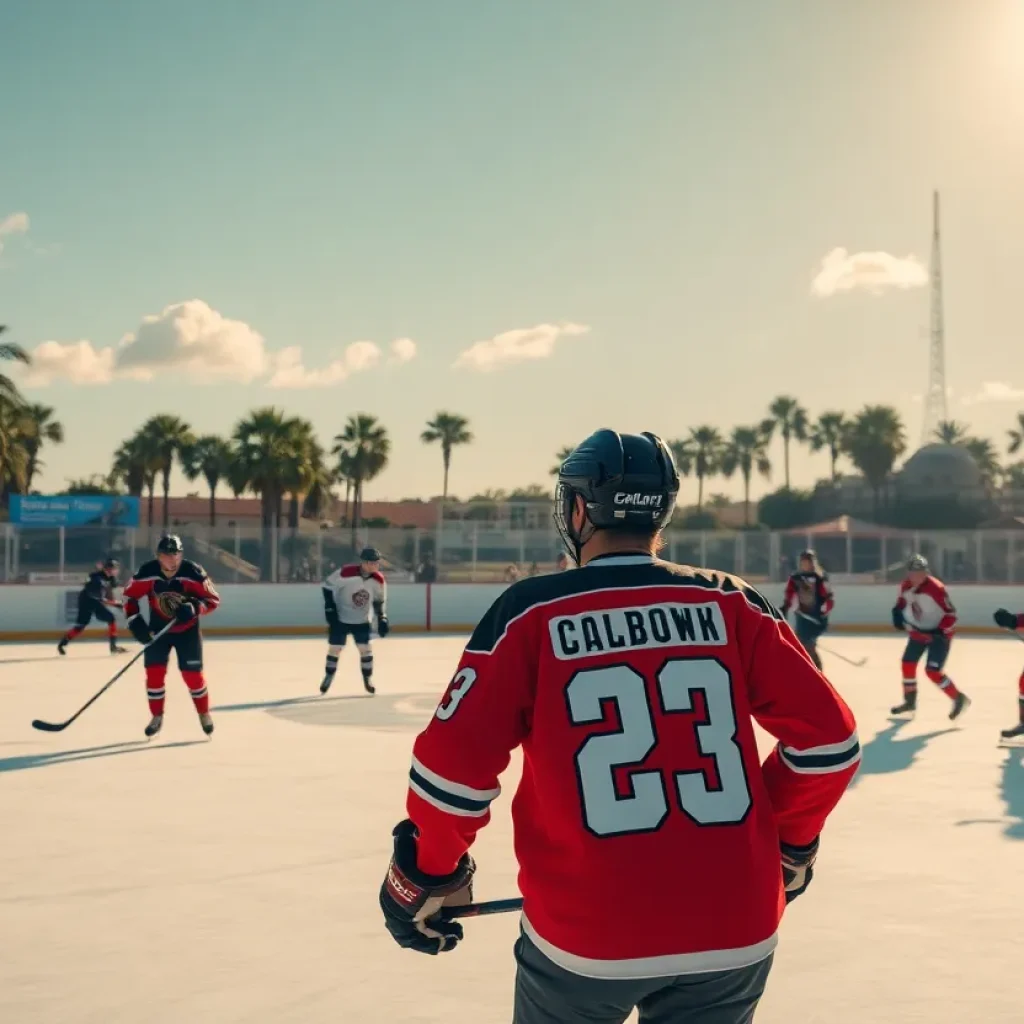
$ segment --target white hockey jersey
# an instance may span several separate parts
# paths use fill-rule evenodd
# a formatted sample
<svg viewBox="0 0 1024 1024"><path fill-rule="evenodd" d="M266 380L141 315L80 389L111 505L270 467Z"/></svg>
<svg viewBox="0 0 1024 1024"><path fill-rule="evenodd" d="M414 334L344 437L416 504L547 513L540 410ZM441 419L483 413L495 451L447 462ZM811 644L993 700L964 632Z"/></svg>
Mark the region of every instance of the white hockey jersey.
<svg viewBox="0 0 1024 1024"><path fill-rule="evenodd" d="M330 615L333 607L342 623L354 625L370 622L376 605L378 614L386 617L386 584L383 574L376 572L364 579L359 563L344 566L330 574L322 585L326 612Z"/></svg>

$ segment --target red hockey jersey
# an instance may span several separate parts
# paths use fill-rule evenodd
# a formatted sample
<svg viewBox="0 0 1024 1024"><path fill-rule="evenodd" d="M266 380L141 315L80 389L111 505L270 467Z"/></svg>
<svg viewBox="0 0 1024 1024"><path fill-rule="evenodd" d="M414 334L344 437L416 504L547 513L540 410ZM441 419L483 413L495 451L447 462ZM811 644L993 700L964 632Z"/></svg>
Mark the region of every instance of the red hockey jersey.
<svg viewBox="0 0 1024 1024"><path fill-rule="evenodd" d="M943 583L934 576L929 575L916 587L906 578L901 585L896 607L904 611L905 621L910 630L927 633L941 632L951 637L954 632L957 619L956 610Z"/></svg>
<svg viewBox="0 0 1024 1024"><path fill-rule="evenodd" d="M141 603L145 601L149 607L149 625L154 632L159 631L173 618L178 607L185 598L194 604L199 616L211 613L219 606L220 598L203 566L184 558L175 573L168 577L163 571L157 558L143 564L133 576L123 591L125 617L129 620L140 614ZM198 617L187 623L173 625L171 632L181 632L198 626Z"/></svg>
<svg viewBox="0 0 1024 1024"><path fill-rule="evenodd" d="M527 579L508 588L481 620L434 715L414 744L407 810L419 830L418 865L425 873L448 874L485 824L514 747L523 746L523 772L512 806L524 929L551 960L578 974L611 978L655 977L732 968L756 962L771 953L784 906L779 843L806 844L817 835L857 769L860 750L851 711L806 656L771 605L744 581L726 574L678 566L643 556L615 556L594 560L579 571ZM754 720L780 741L762 765L755 742Z"/></svg>

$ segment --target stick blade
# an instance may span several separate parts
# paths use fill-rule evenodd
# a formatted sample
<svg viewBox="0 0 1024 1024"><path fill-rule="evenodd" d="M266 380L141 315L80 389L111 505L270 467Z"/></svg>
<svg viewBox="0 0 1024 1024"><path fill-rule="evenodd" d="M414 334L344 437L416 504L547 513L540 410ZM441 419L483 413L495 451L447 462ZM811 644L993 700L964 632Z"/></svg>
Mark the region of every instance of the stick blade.
<svg viewBox="0 0 1024 1024"><path fill-rule="evenodd" d="M38 730L46 732L59 732L66 728L66 723L52 723L36 719L32 721L32 727Z"/></svg>

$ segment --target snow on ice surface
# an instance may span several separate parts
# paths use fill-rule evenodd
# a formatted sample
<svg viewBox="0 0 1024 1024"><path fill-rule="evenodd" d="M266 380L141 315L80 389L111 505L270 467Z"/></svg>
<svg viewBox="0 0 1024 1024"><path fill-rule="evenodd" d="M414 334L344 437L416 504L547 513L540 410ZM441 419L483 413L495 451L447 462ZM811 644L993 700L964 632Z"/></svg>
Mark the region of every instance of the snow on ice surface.
<svg viewBox="0 0 1024 1024"><path fill-rule="evenodd" d="M363 697L354 650L346 650L332 693L318 697L324 648L316 641L211 641L206 656L217 730L211 742L202 736L183 685L171 669L165 731L149 744L141 736L148 718L141 669L136 667L65 733L50 736L30 729L32 718L65 718L122 664L98 643L76 644L62 660L44 646L0 646L0 1020L12 1024L289 1024L418 1024L510 1021L515 915L467 921L467 940L453 953L434 959L399 950L384 931L376 899L390 851L390 829L402 815L410 743L450 676L463 642L460 638L391 638L376 645L378 696ZM1024 752L998 748L998 732L1016 719L1016 682L1024 650L1012 640L957 639L948 669L975 701L958 727L947 721L948 701L922 678L917 720L893 725L887 711L899 698L899 638L840 638L827 644L850 657L870 656L863 669L826 656L828 673L856 711L865 748L862 773L826 829L815 883L789 910L758 1024L1010 1023L1023 1019L1018 972L1024 956L1019 910L1024 889ZM492 822L477 843L478 899L500 898L516 893L508 807L519 764L515 758ZM639 879L606 897L612 922L616 901L651 897Z"/></svg>

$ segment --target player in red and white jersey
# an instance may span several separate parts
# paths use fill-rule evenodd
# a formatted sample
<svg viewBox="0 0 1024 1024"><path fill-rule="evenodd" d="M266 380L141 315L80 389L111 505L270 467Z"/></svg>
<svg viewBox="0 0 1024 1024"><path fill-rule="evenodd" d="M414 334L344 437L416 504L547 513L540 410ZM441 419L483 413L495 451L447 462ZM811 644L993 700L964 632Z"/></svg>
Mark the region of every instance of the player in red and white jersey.
<svg viewBox="0 0 1024 1024"><path fill-rule="evenodd" d="M360 653L360 664L364 687L372 695L376 690L372 684L373 656L370 636L371 612L376 615L378 636L385 638L390 628L386 612L387 586L381 570L381 554L376 548L368 547L361 551L359 563L344 566L330 574L324 581L322 588L328 631L328 651L325 668L325 675L320 687L321 694L328 692L334 678L340 653L350 634Z"/></svg>
<svg viewBox="0 0 1024 1024"><path fill-rule="evenodd" d="M799 557L798 571L789 575L780 612L786 619L791 604L795 609L794 629L798 639L819 670L823 667L817 648L818 638L827 631L829 617L834 607L834 596L828 575L820 563L814 550L804 550Z"/></svg>
<svg viewBox="0 0 1024 1024"><path fill-rule="evenodd" d="M956 720L970 705L970 699L959 690L944 670L953 638L957 619L956 610L943 583L930 573L927 559L916 553L907 561L907 576L901 585L898 600L892 611L893 628L910 633L902 658L903 703L890 709L893 715L912 714L916 711L917 693L917 665L927 651L925 675L954 702L948 718Z"/></svg>
<svg viewBox="0 0 1024 1024"><path fill-rule="evenodd" d="M1019 724L1001 731L1002 739L1024 738L1024 671L1018 679L1019 709ZM1018 630L1024 627L1024 613L1014 613L1000 607L994 614L994 622L1002 628L1010 630Z"/></svg>
<svg viewBox="0 0 1024 1024"><path fill-rule="evenodd" d="M767 600L737 576L661 562L654 554L674 509L679 479L669 451L658 437L600 430L582 443L560 467L555 518L580 570L526 579L509 587L482 618L432 719L414 743L406 819L394 829L394 853L380 896L387 927L399 945L430 954L452 949L463 936L459 923L445 918L443 906L470 901L475 865L468 850L488 817L513 748L523 747L523 776L511 806L523 904L514 1015L517 1024L621 1024L635 1006L664 1020L705 1019L725 1024L748 1022L765 987L784 906L809 884L823 824L855 773L861 754L852 713L807 657ZM755 740L755 721L780 741L762 765Z"/></svg>

